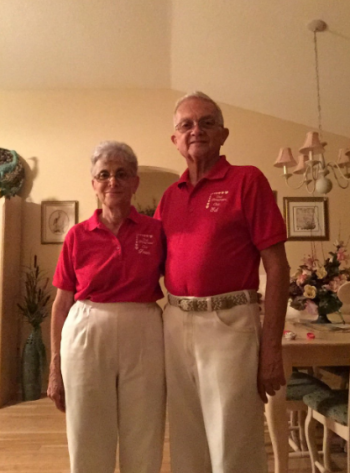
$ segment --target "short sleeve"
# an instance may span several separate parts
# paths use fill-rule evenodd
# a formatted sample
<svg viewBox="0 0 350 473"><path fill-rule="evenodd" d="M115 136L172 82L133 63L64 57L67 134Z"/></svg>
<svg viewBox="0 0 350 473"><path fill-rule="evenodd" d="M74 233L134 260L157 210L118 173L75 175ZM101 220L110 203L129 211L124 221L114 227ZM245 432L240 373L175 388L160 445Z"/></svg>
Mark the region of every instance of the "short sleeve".
<svg viewBox="0 0 350 473"><path fill-rule="evenodd" d="M74 267L74 226L68 233L65 239L58 261L53 279L53 285L58 288L64 290L76 292L76 279Z"/></svg>
<svg viewBox="0 0 350 473"><path fill-rule="evenodd" d="M244 212L253 242L259 251L263 250L273 245L287 240L286 229L285 223L280 211L275 200L275 197L267 180L263 173L256 168L252 168L255 170L250 175L245 184L243 200L243 204Z"/></svg>

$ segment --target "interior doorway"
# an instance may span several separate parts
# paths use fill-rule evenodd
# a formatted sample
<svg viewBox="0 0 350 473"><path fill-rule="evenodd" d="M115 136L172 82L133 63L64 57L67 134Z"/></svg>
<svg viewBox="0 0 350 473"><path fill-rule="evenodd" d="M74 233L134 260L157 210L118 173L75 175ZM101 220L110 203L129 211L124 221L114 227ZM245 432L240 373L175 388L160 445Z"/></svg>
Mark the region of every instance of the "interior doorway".
<svg viewBox="0 0 350 473"><path fill-rule="evenodd" d="M176 172L168 169L149 166L139 166L140 185L132 201L132 203L139 212L152 216L164 192L168 187L179 179L179 174Z"/></svg>

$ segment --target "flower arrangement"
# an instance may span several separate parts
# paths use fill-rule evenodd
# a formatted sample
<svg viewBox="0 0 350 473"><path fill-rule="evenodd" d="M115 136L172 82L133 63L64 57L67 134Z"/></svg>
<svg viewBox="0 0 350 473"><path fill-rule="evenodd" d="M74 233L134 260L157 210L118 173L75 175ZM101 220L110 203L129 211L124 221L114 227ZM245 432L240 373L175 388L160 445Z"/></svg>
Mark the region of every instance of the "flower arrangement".
<svg viewBox="0 0 350 473"><path fill-rule="evenodd" d="M334 243L335 251L329 253L330 257L326 258L323 264L317 259L315 250L311 255L304 257L303 262L299 267L295 274L291 277L289 289L290 306L299 311L306 309L310 314L323 316L324 323L328 321L326 314L337 312L341 309L342 303L338 297L337 292L341 285L350 280L350 267L344 267L349 261L349 257L343 241L337 241Z"/></svg>

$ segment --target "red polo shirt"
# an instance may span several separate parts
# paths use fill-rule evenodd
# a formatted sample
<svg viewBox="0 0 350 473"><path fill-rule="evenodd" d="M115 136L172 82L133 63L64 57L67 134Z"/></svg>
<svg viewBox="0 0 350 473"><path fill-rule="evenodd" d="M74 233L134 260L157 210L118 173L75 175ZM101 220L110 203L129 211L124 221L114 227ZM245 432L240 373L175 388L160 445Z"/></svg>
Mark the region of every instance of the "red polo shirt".
<svg viewBox="0 0 350 473"><path fill-rule="evenodd" d="M245 289L258 289L259 275L260 251L287 239L285 225L268 182L264 175L254 166L231 166L223 155L210 172L193 187L189 180L188 169L182 176L179 181L168 188L164 194L156 212L155 217L162 221L167 241L167 255L165 275L165 284L169 292L175 295L203 297Z"/></svg>
<svg viewBox="0 0 350 473"><path fill-rule="evenodd" d="M54 286L61 289L75 292L75 300L89 299L94 302L153 302L163 297L159 284L159 279L163 269L165 254L165 245L161 223L147 216L138 214L133 206L129 215L122 225L116 237L98 218L102 210L96 210L91 218L74 226L66 236L58 262L53 281Z"/></svg>

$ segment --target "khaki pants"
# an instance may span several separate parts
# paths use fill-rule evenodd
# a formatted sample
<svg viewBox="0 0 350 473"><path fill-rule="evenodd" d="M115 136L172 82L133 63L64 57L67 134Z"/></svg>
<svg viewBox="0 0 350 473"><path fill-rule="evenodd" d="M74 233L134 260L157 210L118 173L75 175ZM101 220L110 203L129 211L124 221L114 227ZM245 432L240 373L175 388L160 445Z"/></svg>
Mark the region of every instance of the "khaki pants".
<svg viewBox="0 0 350 473"><path fill-rule="evenodd" d="M185 312L178 308L167 304L163 315L164 323L170 435L170 446L172 466L172 473L265 473L267 469L264 441L264 406L257 392L257 376L260 324L257 304L243 305L227 310L211 312Z"/></svg>
<svg viewBox="0 0 350 473"><path fill-rule="evenodd" d="M119 447L120 469L121 473L159 473L161 467L164 433L165 405L165 391L161 310L156 304L126 303L93 303L89 301L78 301L71 309L63 328L61 346L61 360L66 399L67 436L71 463L71 473L115 473L117 437L119 436Z"/></svg>

